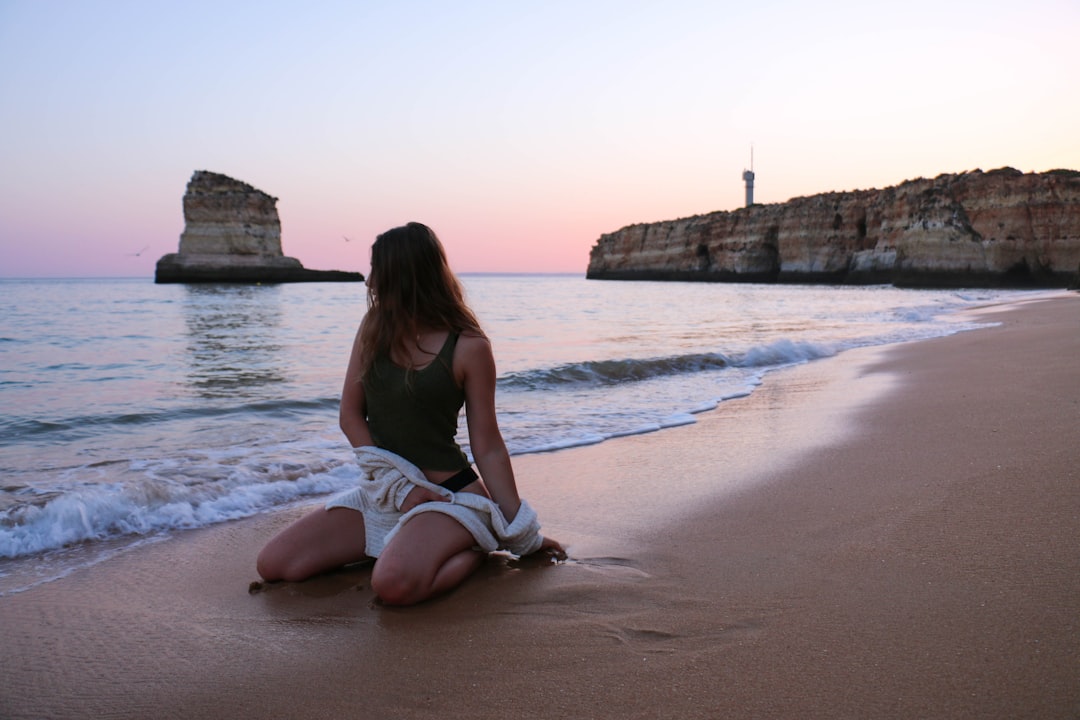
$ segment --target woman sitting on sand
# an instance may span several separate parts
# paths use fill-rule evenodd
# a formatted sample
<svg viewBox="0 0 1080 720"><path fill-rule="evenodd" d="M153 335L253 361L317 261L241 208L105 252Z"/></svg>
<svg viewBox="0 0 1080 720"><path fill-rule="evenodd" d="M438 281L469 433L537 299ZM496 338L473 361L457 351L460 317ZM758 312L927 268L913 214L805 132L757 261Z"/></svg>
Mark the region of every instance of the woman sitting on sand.
<svg viewBox="0 0 1080 720"><path fill-rule="evenodd" d="M358 330L349 362L340 405L340 425L355 452L362 471L360 487L342 495L288 527L270 541L258 556L258 572L264 579L297 581L369 557L376 557L370 585L385 604L411 605L456 587L481 565L486 552L501 548L522 556L544 550L560 558L565 553L558 542L540 535L535 513L518 495L510 458L497 423L494 403L496 371L490 343L463 297L461 286L449 268L441 243L429 228L416 222L380 234L371 249L367 312ZM455 440L459 411L465 405L470 443L480 478Z"/></svg>

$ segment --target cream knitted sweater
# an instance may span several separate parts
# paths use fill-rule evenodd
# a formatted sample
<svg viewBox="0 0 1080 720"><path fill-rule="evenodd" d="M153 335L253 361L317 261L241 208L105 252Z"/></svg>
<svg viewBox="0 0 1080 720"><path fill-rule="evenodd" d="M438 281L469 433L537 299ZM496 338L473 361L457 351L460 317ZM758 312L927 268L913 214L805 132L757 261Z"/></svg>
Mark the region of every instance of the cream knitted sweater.
<svg viewBox="0 0 1080 720"><path fill-rule="evenodd" d="M519 557L537 551L542 543L537 515L524 499L512 522L507 522L496 503L486 497L473 493L455 493L429 482L418 467L394 453L371 445L353 449L362 472L359 487L333 498L326 507L347 507L361 511L365 519L366 554L377 558L403 522L422 512L439 512L455 518L472 534L478 547L487 552L503 549ZM413 486L423 487L449 500L422 503L405 514L399 510Z"/></svg>

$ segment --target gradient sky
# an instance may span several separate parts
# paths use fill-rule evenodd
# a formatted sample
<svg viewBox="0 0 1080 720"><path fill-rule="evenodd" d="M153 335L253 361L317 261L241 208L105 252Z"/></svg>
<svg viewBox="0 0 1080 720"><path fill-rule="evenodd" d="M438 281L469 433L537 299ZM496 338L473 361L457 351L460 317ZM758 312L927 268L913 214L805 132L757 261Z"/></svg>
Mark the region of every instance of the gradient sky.
<svg viewBox="0 0 1080 720"><path fill-rule="evenodd" d="M849 2L560 1L536 2L202 2L0 0L0 277L152 276L157 258L176 249L183 226L181 198L194 169L228 174L279 198L284 251L313 269L367 269L369 244L378 232L412 219L426 222L440 234L456 271L584 271L598 235L624 226L740 207L752 144L758 202L771 203L820 192L889 186L916 177L1009 165L1026 172L1080 167L1079 4L1076 0Z"/></svg>

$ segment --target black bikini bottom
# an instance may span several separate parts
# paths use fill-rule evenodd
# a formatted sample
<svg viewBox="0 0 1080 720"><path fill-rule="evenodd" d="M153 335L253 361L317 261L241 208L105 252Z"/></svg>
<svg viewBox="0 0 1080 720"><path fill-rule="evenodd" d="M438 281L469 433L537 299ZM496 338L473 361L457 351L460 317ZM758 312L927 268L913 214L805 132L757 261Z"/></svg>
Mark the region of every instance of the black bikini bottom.
<svg viewBox="0 0 1080 720"><path fill-rule="evenodd" d="M470 465L440 484L440 486L454 492L458 492L479 478L477 474Z"/></svg>

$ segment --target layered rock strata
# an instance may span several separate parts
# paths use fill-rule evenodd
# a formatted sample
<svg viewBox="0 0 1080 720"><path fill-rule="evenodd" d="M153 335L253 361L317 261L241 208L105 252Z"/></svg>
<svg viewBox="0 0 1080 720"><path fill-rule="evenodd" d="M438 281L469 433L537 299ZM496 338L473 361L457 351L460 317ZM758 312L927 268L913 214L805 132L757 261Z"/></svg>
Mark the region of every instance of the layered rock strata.
<svg viewBox="0 0 1080 720"><path fill-rule="evenodd" d="M1077 282L1080 271L1080 172L1064 170L1025 174L1009 167L987 172L977 171L913 180L886 189L830 193L663 222L633 225L601 236L591 251L587 277L598 279L629 279L876 284L931 287L1064 287Z"/></svg>
<svg viewBox="0 0 1080 720"><path fill-rule="evenodd" d="M268 283L338 281L354 282L364 280L359 272L305 269L297 258L283 256L281 241L281 225L276 206L277 199L245 183L221 174L197 170L189 181L183 200L185 228L180 238L179 251L163 256L156 264L155 283L236 282L263 282Z"/></svg>

